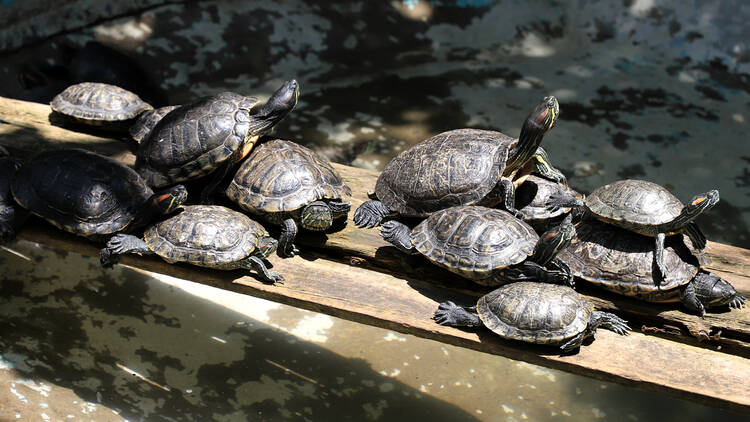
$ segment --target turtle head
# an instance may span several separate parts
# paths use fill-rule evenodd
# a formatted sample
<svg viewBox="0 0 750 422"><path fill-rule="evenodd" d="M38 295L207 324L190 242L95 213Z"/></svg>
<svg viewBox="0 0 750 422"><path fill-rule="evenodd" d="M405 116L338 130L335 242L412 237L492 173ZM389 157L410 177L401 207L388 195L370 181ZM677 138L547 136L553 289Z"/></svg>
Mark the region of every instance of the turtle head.
<svg viewBox="0 0 750 422"><path fill-rule="evenodd" d="M544 266L554 259L557 254L568 246L576 235L576 230L574 224L572 224L572 215L568 214L560 225L552 228L541 235L536 245L530 260L538 264Z"/></svg>
<svg viewBox="0 0 750 422"><path fill-rule="evenodd" d="M277 248L278 243L277 240L269 236L263 236L259 238L257 248L257 254L265 258L272 254Z"/></svg>
<svg viewBox="0 0 750 422"><path fill-rule="evenodd" d="M320 201L315 201L305 207L302 211L300 219L300 223L303 228L314 231L324 231L331 227L334 217L331 209L326 202Z"/></svg>
<svg viewBox="0 0 750 422"><path fill-rule="evenodd" d="M297 81L293 79L284 83L268 100L257 112L253 117L268 121L272 127L285 117L297 104L299 95L299 86Z"/></svg>
<svg viewBox="0 0 750 422"><path fill-rule="evenodd" d="M186 201L188 194L186 188L182 185L177 185L158 192L151 196L149 200L149 204L155 215L165 215L170 214L182 205Z"/></svg>
<svg viewBox="0 0 750 422"><path fill-rule="evenodd" d="M553 127L559 115L559 104L557 100L554 96L546 96L542 100L527 117L522 132L523 133L524 129L531 130L535 132L539 132L543 135Z"/></svg>
<svg viewBox="0 0 750 422"><path fill-rule="evenodd" d="M702 194L694 196L691 200L683 209L680 215L675 220L677 225L683 225L697 217L697 216L710 209L718 203L720 198L718 190L712 190Z"/></svg>

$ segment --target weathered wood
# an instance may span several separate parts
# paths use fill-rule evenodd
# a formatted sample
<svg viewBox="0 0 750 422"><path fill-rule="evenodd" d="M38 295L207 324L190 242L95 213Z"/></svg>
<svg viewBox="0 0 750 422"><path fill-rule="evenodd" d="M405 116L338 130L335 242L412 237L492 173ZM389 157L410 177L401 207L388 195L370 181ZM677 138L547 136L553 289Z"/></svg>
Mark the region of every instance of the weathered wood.
<svg viewBox="0 0 750 422"><path fill-rule="evenodd" d="M156 258L123 257L122 262L142 269L171 275L365 323L551 367L661 392L750 413L750 358L750 309L711 314L704 319L682 312L678 305L653 305L583 287L582 292L600 308L616 311L630 321L636 332L625 338L600 329L595 341L573 356L558 356L554 350L502 341L487 331L470 332L437 325L430 319L438 303L447 299L470 305L483 291L426 262L423 258L405 256L381 239L376 229L358 229L350 221L341 231L324 235L301 234L296 242L303 246L303 256L285 260L274 257L271 262L288 280L284 286L267 286L239 272L218 272L182 265L169 265ZM48 106L0 98L0 143L23 156L47 148L84 147L113 156L128 165L135 161L126 142L70 131L50 124ZM709 268L725 277L746 295L750 295L750 251L711 242L707 251L713 262ZM22 230L20 238L95 256L98 248L87 241L56 231L38 221ZM353 205L354 209L366 199L365 193L374 186L376 172L335 165L354 192Z"/></svg>

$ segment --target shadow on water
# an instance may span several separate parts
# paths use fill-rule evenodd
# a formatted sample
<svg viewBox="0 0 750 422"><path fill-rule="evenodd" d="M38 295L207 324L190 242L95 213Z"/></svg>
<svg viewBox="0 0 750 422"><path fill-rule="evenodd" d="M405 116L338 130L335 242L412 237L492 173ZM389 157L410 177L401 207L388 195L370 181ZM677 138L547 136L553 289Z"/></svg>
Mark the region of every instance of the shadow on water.
<svg viewBox="0 0 750 422"><path fill-rule="evenodd" d="M17 243L13 247L32 257L32 261L9 264L15 257L2 256L0 264L5 269L0 290L3 311L0 338L3 354L25 376L73 389L81 398L114 409L129 420L210 420L218 415L246 415L248 420L274 420L298 417L308 420L477 420L474 416L455 406L434 398L375 371L365 360L346 358L205 299L193 296L141 274L121 268L104 273L94 260L71 253L53 255L26 244ZM147 383L122 368L138 372L151 381Z"/></svg>

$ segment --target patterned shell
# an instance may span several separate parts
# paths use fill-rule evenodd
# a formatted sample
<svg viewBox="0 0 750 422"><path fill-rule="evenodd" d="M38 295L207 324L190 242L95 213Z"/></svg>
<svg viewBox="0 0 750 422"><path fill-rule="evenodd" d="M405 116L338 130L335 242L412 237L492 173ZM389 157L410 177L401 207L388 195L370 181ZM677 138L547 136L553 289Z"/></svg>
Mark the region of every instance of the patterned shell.
<svg viewBox="0 0 750 422"><path fill-rule="evenodd" d="M140 115L129 129L129 133L134 140L139 143L146 137L155 126L166 114L179 107L179 105L168 106L144 112Z"/></svg>
<svg viewBox="0 0 750 422"><path fill-rule="evenodd" d="M109 122L116 122L130 120L147 110L151 110L152 106L146 103L135 94L116 86L102 83L85 82L70 86L54 98L50 104L52 110L90 124L105 124Z"/></svg>
<svg viewBox="0 0 750 422"><path fill-rule="evenodd" d="M516 208L524 215L524 220L540 220L553 219L569 212L571 208L560 208L552 212L548 211L546 207L546 202L551 194L563 192L577 198L582 198L582 195L567 185L556 182L534 175L529 175L523 183L516 188L515 195Z"/></svg>
<svg viewBox="0 0 750 422"><path fill-rule="evenodd" d="M476 204L491 192L503 174L510 146L517 140L499 132L470 129L460 129L441 133L418 144L400 154L388 163L376 182L375 192L379 200L391 210L403 215L423 217L431 213L451 206Z"/></svg>
<svg viewBox="0 0 750 422"><path fill-rule="evenodd" d="M192 103L178 108L161 119L139 145L135 167L151 187L160 187L196 178L209 174L241 147L248 150L253 144L247 145L245 141L254 135L250 111L259 102L256 98L242 96L228 91L217 95L202 98Z"/></svg>
<svg viewBox="0 0 750 422"><path fill-rule="evenodd" d="M250 212L259 213L287 212L296 210L317 200L329 199L338 200L351 195L351 191L329 162L305 147L289 141L277 139L259 145L239 168L227 190L228 197Z"/></svg>
<svg viewBox="0 0 750 422"><path fill-rule="evenodd" d="M486 278L489 272L522 262L532 254L539 237L530 226L505 211L478 206L458 206L436 212L413 229L411 235L411 241L415 248L433 262L461 275L474 280Z"/></svg>
<svg viewBox="0 0 750 422"><path fill-rule="evenodd" d="M572 244L558 254L558 258L568 264L574 275L618 294L656 301L663 297L662 293L675 289L689 282L697 273L701 264L707 264L708 258L702 253L694 249L688 238L682 235L668 236L665 241L664 260L667 269L665 277L658 288L655 284L652 271L653 267L654 242L653 238L645 236L588 218L577 226L577 237Z"/></svg>
<svg viewBox="0 0 750 422"><path fill-rule="evenodd" d="M669 222L679 215L683 207L682 202L673 195L665 188L657 184L648 181L627 179L614 182L601 187L592 192L585 200L585 205L591 212L604 221L618 223L626 228L637 226L650 226Z"/></svg>
<svg viewBox="0 0 750 422"><path fill-rule="evenodd" d="M27 209L58 227L67 231L84 236L105 235L125 230L132 221L140 209L153 193L135 171L111 158L80 149L45 151L22 165L12 183L12 192L17 202Z"/></svg>
<svg viewBox="0 0 750 422"><path fill-rule="evenodd" d="M185 206L183 211L174 216L152 226L144 232L144 240L153 251L168 262L185 262L200 266L217 267L244 259L256 249L259 238L269 235L263 226L243 214L221 206L195 205L197 206Z"/></svg>
<svg viewBox="0 0 750 422"><path fill-rule="evenodd" d="M590 313L594 309L589 302L568 286L534 282L516 282L501 287L480 298L477 304L477 311L481 320L485 326L500 336L505 338L539 344L559 343L584 331L588 325Z"/></svg>

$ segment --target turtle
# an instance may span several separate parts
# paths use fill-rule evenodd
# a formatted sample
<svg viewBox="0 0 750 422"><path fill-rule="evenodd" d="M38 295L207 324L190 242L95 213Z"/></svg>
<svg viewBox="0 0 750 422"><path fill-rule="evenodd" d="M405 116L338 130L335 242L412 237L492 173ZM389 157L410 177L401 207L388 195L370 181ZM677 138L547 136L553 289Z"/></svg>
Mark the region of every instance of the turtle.
<svg viewBox="0 0 750 422"><path fill-rule="evenodd" d="M573 284L573 279L565 265L555 258L557 251L566 246L576 234L570 217L540 237L529 225L503 210L478 206L462 205L435 212L412 229L397 220L386 221L381 230L382 237L401 251L412 254L420 253L432 262L480 285L495 286L519 280L540 280L553 283Z"/></svg>
<svg viewBox="0 0 750 422"><path fill-rule="evenodd" d="M23 223L28 215L28 212L17 204L13 198L11 191L11 182L14 172L19 168L21 164L20 160L10 156L7 150L0 146L0 244L8 242L14 239L18 229Z"/></svg>
<svg viewBox="0 0 750 422"><path fill-rule="evenodd" d="M653 244L651 238L596 220L591 219L578 223L576 239L558 254L558 258L568 265L573 275L614 293L637 298L649 302L680 302L689 310L704 316L706 308L727 306L739 309L746 300L730 283L711 273L701 269L708 259L702 252L693 248L689 239L681 239L685 235L672 236L665 241L664 254L665 275L657 288L654 282L653 259Z"/></svg>
<svg viewBox="0 0 750 422"><path fill-rule="evenodd" d="M248 154L260 136L268 132L293 109L298 100L299 88L296 80L288 80L276 91L265 104L261 106L257 97L248 97L232 92L223 92L216 95L204 97L170 112L160 120L138 146L135 168L151 187L161 187L194 179L214 173L211 180L201 193L201 203L208 203L213 191L232 167Z"/></svg>
<svg viewBox="0 0 750 422"><path fill-rule="evenodd" d="M515 204L517 208L523 215L523 220L539 232L544 231L560 223L566 214L570 212L572 208L561 207L553 211L547 210L546 203L551 194L563 192L573 197L580 198L584 196L565 183L553 181L533 174L530 174L522 184L516 188L515 195Z"/></svg>
<svg viewBox="0 0 750 422"><path fill-rule="evenodd" d="M128 131L132 139L139 143L146 137L157 123L166 115L173 110L177 109L180 105L172 105L146 111L141 114L130 127Z"/></svg>
<svg viewBox="0 0 750 422"><path fill-rule="evenodd" d="M151 105L143 101L136 94L114 85L92 82L83 82L70 86L54 97L50 104L51 109L58 114L85 125L105 127L116 129L127 126L127 122L131 121L144 112L153 109Z"/></svg>
<svg viewBox="0 0 750 422"><path fill-rule="evenodd" d="M243 209L281 227L278 252L283 257L293 256L299 251L293 243L299 226L307 230L318 231L328 230L336 220L346 218L352 204L343 200L351 195L351 190L328 161L308 148L290 141L279 139L273 139L258 146L239 168L226 190L226 195Z"/></svg>
<svg viewBox="0 0 750 422"><path fill-rule="evenodd" d="M187 199L187 192L183 185L179 185L154 193L133 169L109 157L81 149L61 149L42 152L23 164L16 172L11 184L12 194L17 203L61 229L97 241L106 239L114 233L141 227L160 215L172 213Z"/></svg>
<svg viewBox="0 0 750 422"><path fill-rule="evenodd" d="M499 287L478 299L476 306L464 308L448 301L439 304L433 318L438 324L457 327L486 327L503 338L537 344L559 345L564 353L570 353L579 348L585 338L593 335L598 327L605 328L621 335L626 335L630 329L626 321L612 313L594 310L590 302L568 286L526 281L521 281Z"/></svg>
<svg viewBox="0 0 750 422"><path fill-rule="evenodd" d="M663 256L665 236L685 232L698 250L706 247L706 238L693 220L701 214L716 205L720 199L718 189L694 196L687 206L661 185L646 180L624 179L599 187L584 199L572 197L563 192L550 195L547 209L554 210L558 208L575 206L583 209L584 214L613 225L655 238L655 247L654 260L662 276L667 274ZM659 277L653 279L658 283Z"/></svg>
<svg viewBox="0 0 750 422"><path fill-rule="evenodd" d="M268 270L263 260L277 248L277 241L273 239L262 225L244 214L219 205L189 205L182 208L180 212L164 220L150 226L144 233L143 239L123 233L114 235L100 252L100 263L105 267L111 267L117 260L118 255L128 253L137 253L156 254L169 263L182 262L204 267L224 270L241 269L248 269L256 271L265 283L283 283L283 277L277 272Z"/></svg>
<svg viewBox="0 0 750 422"><path fill-rule="evenodd" d="M554 125L559 115L559 104L555 97L547 96L537 105L525 120L518 140L498 131L465 128L443 132L417 144L401 153L389 162L377 179L373 199L365 202L355 211L354 221L357 226L370 228L381 224L384 218L396 215L423 218L438 210L458 205L474 205L493 206L500 203L515 216L522 218L522 214L514 207L515 183L519 184L532 169L544 176L557 181L565 181L565 176L550 164L548 154L538 146L545 135Z"/></svg>

